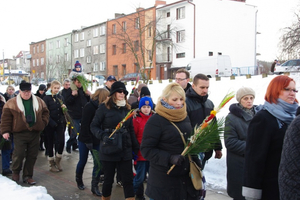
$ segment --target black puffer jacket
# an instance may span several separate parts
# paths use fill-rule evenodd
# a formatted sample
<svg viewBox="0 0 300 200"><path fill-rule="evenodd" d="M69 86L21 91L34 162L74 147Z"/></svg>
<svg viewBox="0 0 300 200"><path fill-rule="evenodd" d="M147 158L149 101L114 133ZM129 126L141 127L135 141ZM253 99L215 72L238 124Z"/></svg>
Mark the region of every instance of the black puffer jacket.
<svg viewBox="0 0 300 200"><path fill-rule="evenodd" d="M91 124L90 128L92 133L101 141L103 140L104 136L108 136L115 128L122 119L126 116L129 111L124 107L119 107L115 105L110 109L107 108L104 103L99 106L96 112ZM122 127L123 135L123 151L120 153L111 155L103 154L101 151L99 152L100 160L106 161L110 161L131 160L132 158L132 152L134 151L137 153L139 149L139 145L134 133L134 129L132 123L132 117L124 123ZM100 141L100 150L102 144Z"/></svg>
<svg viewBox="0 0 300 200"><path fill-rule="evenodd" d="M70 115L73 119L81 119L82 117L82 110L85 105L90 99L90 97L84 93L82 86L81 88L78 88L77 93L78 91L78 95L74 96L72 94L72 90L70 89L68 90L64 93L66 105L68 109L68 111Z"/></svg>
<svg viewBox="0 0 300 200"><path fill-rule="evenodd" d="M94 101L91 100L91 101L87 103L83 109L83 113L82 117L80 133L78 137L78 140L84 143L88 143L99 144L100 142L100 140L95 137L92 133L90 129L90 125L95 115L96 110L97 110L99 105L99 101L98 100Z"/></svg>
<svg viewBox="0 0 300 200"><path fill-rule="evenodd" d="M56 124L65 123L65 118L62 110L60 101L64 102L64 101L63 97L59 94L55 95L52 96L52 94L47 92L43 99L50 113L49 121L48 125L52 127L56 127L58 125Z"/></svg>
<svg viewBox="0 0 300 200"><path fill-rule="evenodd" d="M144 158L150 162L150 175L147 182L146 194L150 197L156 200L171 200L194 199L198 199L199 191L196 191L193 186L189 174L189 161L187 156L181 166L176 166L168 176L167 172L172 165L169 161L171 155L181 154L184 149L184 145L179 132L167 119L155 113L147 122L144 129L142 142L141 145L141 152ZM182 132L186 141L193 129L187 116L183 121L174 123ZM190 196L186 195L190 193Z"/></svg>

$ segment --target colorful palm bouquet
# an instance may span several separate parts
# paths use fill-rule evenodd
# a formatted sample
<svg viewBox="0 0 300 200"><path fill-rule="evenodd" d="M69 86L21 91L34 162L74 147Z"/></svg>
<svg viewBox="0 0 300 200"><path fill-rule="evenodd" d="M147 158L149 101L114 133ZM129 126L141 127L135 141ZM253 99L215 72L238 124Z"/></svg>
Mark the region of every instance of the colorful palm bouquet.
<svg viewBox="0 0 300 200"><path fill-rule="evenodd" d="M235 96L234 92L230 92L223 98L219 106L213 110L211 112L209 116L207 116L201 124L194 127L193 134L188 140L187 144L184 150L184 151L180 154L184 156L188 154L193 155L197 155L201 152L206 152L211 150L215 148L215 144L219 142L220 136L224 130L224 118L222 118L218 120L215 119L216 115L220 110L222 108ZM172 171L175 166L174 164L169 170L167 173L168 174Z"/></svg>
<svg viewBox="0 0 300 200"><path fill-rule="evenodd" d="M131 94L134 94L134 90L135 90L137 85L139 81L139 76L136 77L136 82L133 88L132 89Z"/></svg>
<svg viewBox="0 0 300 200"><path fill-rule="evenodd" d="M123 120L122 118L122 121L118 123L118 124L115 129L110 135L109 138L111 138L117 130L119 130L123 125L126 121L134 115L134 109L130 110L127 114Z"/></svg>

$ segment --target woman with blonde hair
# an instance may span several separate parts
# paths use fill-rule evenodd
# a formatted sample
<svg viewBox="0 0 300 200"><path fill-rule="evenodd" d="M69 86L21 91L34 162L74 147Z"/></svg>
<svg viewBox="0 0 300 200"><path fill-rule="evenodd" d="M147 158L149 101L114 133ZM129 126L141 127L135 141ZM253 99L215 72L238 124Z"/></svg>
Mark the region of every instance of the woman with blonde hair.
<svg viewBox="0 0 300 200"><path fill-rule="evenodd" d="M61 163L62 155L64 147L65 141L65 125L66 123L63 111L62 109L66 107L64 103L64 99L59 92L61 85L60 81L55 80L51 82L50 89L46 92L43 99L46 104L48 109L50 113L48 125L45 127L44 131L47 138L47 142L48 158L50 166L50 172L58 172L63 170L60 163ZM56 155L54 160L54 154L53 149L55 143L55 147Z"/></svg>
<svg viewBox="0 0 300 200"><path fill-rule="evenodd" d="M189 175L190 163L188 158L181 155L182 152L185 146L182 139L181 132L186 142L192 131L191 124L186 110L185 93L181 86L177 83L171 83L164 88L162 94L159 98L155 109L156 113L148 120L145 126L141 146L141 151L144 158L150 162L150 166L149 175L147 183L146 194L150 199L159 200L171 199L174 200L180 200L184 199L191 200L198 200L200 196L200 191L196 190L193 185ZM197 156L191 158L200 165L200 161ZM167 172L173 164L175 167L168 176Z"/></svg>
<svg viewBox="0 0 300 200"><path fill-rule="evenodd" d="M134 198L133 180L132 163L132 156L133 152L137 155L139 148L138 142L135 136L132 119L128 119L122 126L121 128L114 133L114 137L109 137L119 123L123 120L131 108L126 97L128 93L124 84L124 83L117 81L112 84L109 97L104 103L100 105L96 112L91 125L91 131L94 135L94 136L100 140L100 150L99 152L100 160L103 166L104 180L102 190L102 200L109 200L111 196L113 181L114 183L115 169L121 176L121 180L123 184L124 194L126 200L133 200ZM112 144L121 139L121 145L111 147Z"/></svg>
<svg viewBox="0 0 300 200"><path fill-rule="evenodd" d="M15 93L15 89L12 85L8 85L10 86L7 86L6 92L5 92L3 96L4 96L5 100L7 101L12 98L17 96Z"/></svg>
<svg viewBox="0 0 300 200"><path fill-rule="evenodd" d="M90 129L90 125L92 121L96 111L99 105L103 103L108 97L109 93L106 89L100 88L95 91L90 100L84 107L83 110L80 133L78 137L79 159L76 169L76 180L78 188L82 190L85 188L82 180L82 176L85 166L87 162L89 151L93 154L93 150L99 151L99 147L100 141L92 133ZM99 196L103 196L99 190L98 185L100 178L101 172L97 169L100 167L94 159L93 173L92 171L91 191L94 195Z"/></svg>

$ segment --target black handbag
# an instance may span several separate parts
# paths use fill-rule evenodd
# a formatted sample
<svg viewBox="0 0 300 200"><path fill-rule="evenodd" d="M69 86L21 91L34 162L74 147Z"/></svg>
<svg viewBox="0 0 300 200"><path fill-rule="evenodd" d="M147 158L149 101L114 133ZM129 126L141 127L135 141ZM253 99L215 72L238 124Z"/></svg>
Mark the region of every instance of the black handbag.
<svg viewBox="0 0 300 200"><path fill-rule="evenodd" d="M111 138L109 138L110 142L108 143L105 142L105 138L107 137L108 139L109 135L108 133L107 136L104 136L104 139L100 141L100 152L107 155L117 154L123 151L123 143L122 139L123 135L122 132L118 131L116 133L115 132Z"/></svg>

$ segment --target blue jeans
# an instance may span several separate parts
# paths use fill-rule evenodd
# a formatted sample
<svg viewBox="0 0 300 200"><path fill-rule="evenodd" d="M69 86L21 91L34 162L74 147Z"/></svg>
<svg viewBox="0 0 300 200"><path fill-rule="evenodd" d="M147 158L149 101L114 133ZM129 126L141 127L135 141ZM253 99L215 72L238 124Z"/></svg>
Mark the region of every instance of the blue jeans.
<svg viewBox="0 0 300 200"><path fill-rule="evenodd" d="M68 141L67 142L66 146L67 150L69 148L72 148L70 147L77 143L77 131L79 134L81 124L79 123L81 123L81 119L72 119L72 120L74 124L74 128L70 130L72 130L72 131L70 135L70 137ZM71 127L71 124L70 125Z"/></svg>
<svg viewBox="0 0 300 200"><path fill-rule="evenodd" d="M13 137L11 137L11 147L13 148L6 150L1 150L2 154L2 170L6 170L10 168L10 159L12 151L13 151L14 147Z"/></svg>
<svg viewBox="0 0 300 200"><path fill-rule="evenodd" d="M143 196L144 194L144 190L143 183L146 177L146 175L149 170L149 161L137 161L137 163L135 167L136 171L136 175L133 180L133 185L135 194L138 196Z"/></svg>
<svg viewBox="0 0 300 200"><path fill-rule="evenodd" d="M76 169L76 174L83 174L84 168L87 162L89 151L84 142L78 141L79 154L79 160ZM96 163L94 159L94 163L92 175L94 177L99 178L101 173L98 169L100 166ZM99 151L100 144L96 145L93 145L93 149ZM99 173L96 172L98 171Z"/></svg>

